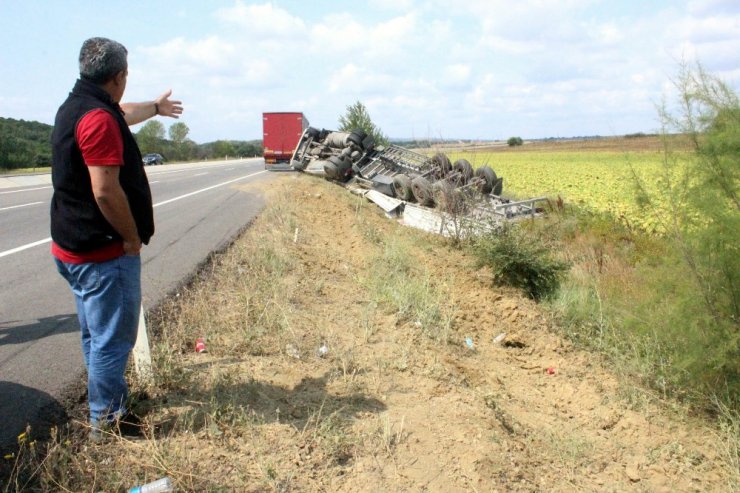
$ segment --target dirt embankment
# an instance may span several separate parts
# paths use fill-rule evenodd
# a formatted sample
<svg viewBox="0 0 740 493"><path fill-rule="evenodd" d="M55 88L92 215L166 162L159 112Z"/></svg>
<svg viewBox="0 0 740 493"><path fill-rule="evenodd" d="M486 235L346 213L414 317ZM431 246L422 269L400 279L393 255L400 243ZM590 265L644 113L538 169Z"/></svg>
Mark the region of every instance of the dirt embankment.
<svg viewBox="0 0 740 493"><path fill-rule="evenodd" d="M182 294L178 317L161 328L168 339L155 349L160 373L167 367L167 379L158 383L147 419L154 433L145 444L131 442L86 449L87 459L78 460L100 477L117 470L116 484L132 484L126 475L153 478L169 473L182 491L340 491L344 492L459 491L726 491L731 487L713 431L700 422L681 417L644 391L620 383L599 358L576 348L558 335L552 322L540 307L512 290L492 287L489 273L474 269L472 260L437 237L398 226L375 206L324 181L290 173L267 191L271 206L200 283ZM196 336L206 336L209 353L194 354L191 346Z"/></svg>

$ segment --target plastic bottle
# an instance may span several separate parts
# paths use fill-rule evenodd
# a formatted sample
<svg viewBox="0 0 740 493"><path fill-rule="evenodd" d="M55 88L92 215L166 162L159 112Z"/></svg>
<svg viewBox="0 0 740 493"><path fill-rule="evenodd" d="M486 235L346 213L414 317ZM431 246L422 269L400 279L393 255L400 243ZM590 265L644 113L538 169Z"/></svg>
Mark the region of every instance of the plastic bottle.
<svg viewBox="0 0 740 493"><path fill-rule="evenodd" d="M467 337L465 340L465 343L468 348L472 350L476 349L475 348L474 342L472 338L471 337Z"/></svg>
<svg viewBox="0 0 740 493"><path fill-rule="evenodd" d="M168 477L165 477L158 480L139 486L130 489L127 493L169 493L174 491L172 480Z"/></svg>

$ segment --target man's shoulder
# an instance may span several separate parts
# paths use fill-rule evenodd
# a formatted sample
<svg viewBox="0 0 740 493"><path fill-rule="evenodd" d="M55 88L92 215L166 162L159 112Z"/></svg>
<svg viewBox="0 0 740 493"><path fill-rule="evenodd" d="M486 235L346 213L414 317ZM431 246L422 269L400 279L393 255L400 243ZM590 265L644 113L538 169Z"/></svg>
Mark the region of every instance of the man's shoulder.
<svg viewBox="0 0 740 493"><path fill-rule="evenodd" d="M121 129L114 116L105 109L93 109L86 113L79 121L76 131L76 139L84 161L88 166L115 165L122 165L124 161L123 156L124 147Z"/></svg>
<svg viewBox="0 0 740 493"><path fill-rule="evenodd" d="M107 126L113 124L117 125L115 118L111 112L103 108L95 108L85 113L80 119L78 126L86 127L90 126L95 127Z"/></svg>
<svg viewBox="0 0 740 493"><path fill-rule="evenodd" d="M97 108L89 111L82 116L78 122L76 128L76 134L78 142L82 145L89 140L92 136L99 135L116 135L120 134L120 129L118 123L113 115L105 109L101 108Z"/></svg>

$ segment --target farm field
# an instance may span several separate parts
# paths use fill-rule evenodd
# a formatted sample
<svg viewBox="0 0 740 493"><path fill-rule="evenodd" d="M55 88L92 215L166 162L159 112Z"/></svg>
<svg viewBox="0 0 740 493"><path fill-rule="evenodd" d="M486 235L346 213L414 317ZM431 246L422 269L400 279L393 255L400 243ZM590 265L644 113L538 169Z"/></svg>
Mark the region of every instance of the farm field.
<svg viewBox="0 0 740 493"><path fill-rule="evenodd" d="M462 158L468 159L475 168L488 164L500 176L504 177L504 194L520 198L543 196L553 198L562 197L566 204L575 205L597 212L608 213L623 223L652 232L661 230L659 222L651 212L642 209L636 202L636 184L632 170L644 180L648 189L654 186L663 171L662 166L663 155L657 151L630 151L626 152L591 150L547 151L454 153L449 155L452 161Z"/></svg>
<svg viewBox="0 0 740 493"><path fill-rule="evenodd" d="M567 205L573 205L600 213L607 213L631 227L636 227L649 232L661 232L662 228L654 213L638 206L636 199L636 183L633 172L639 176L649 191L653 191L664 170L662 164L664 159L663 142L659 136L628 139L621 137L586 140L546 141L528 143L521 147L498 146L469 148L461 147L427 150L427 152L444 152L453 161L462 158L466 159L476 168L487 164L493 168L497 175L504 178L504 195L519 198L527 198L543 196L555 199L561 197ZM672 155L681 157L688 145L674 137L670 137L669 148L680 150Z"/></svg>

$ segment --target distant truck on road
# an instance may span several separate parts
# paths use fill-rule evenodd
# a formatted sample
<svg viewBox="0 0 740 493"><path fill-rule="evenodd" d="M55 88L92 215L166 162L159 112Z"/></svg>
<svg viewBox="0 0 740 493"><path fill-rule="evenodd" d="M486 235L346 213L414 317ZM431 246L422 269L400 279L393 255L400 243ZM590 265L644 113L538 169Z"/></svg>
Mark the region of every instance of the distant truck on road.
<svg viewBox="0 0 740 493"><path fill-rule="evenodd" d="M263 117L263 141L265 170L292 170L290 163L291 157L302 135L309 125L307 118L300 112L264 112Z"/></svg>

